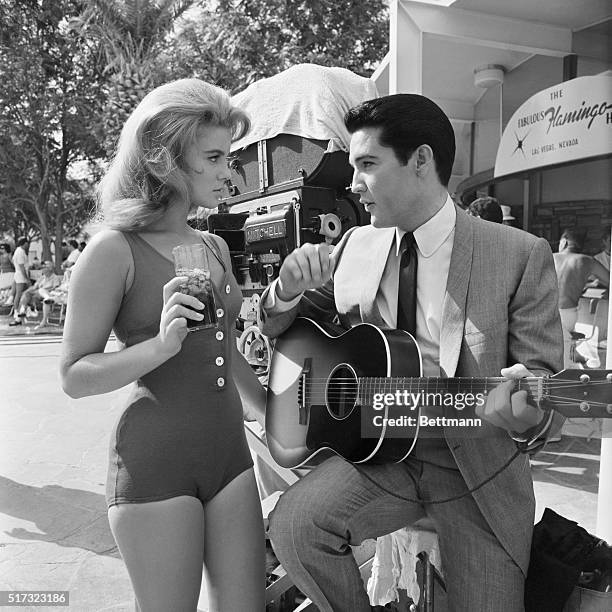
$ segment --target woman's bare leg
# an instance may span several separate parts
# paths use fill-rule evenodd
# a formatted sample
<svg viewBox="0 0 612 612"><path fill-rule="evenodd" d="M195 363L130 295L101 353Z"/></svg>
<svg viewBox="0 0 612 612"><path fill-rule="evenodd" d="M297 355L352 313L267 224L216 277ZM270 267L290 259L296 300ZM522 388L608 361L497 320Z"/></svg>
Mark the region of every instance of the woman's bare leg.
<svg viewBox="0 0 612 612"><path fill-rule="evenodd" d="M238 476L219 492L205 507L205 567L208 583L210 612L262 612L265 608L265 539L259 498L253 470L249 469Z"/></svg>
<svg viewBox="0 0 612 612"><path fill-rule="evenodd" d="M122 504L111 507L108 513L111 529L128 570L138 604L137 610L144 612L195 612L201 584L204 550L204 510L199 499L188 496L181 496L162 501L133 504Z"/></svg>

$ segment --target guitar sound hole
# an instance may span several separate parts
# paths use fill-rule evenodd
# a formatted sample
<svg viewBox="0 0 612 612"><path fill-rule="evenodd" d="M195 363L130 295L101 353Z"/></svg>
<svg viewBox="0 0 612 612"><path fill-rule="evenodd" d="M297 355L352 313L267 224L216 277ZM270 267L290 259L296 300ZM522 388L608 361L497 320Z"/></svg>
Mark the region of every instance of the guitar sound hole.
<svg viewBox="0 0 612 612"><path fill-rule="evenodd" d="M356 373L351 366L344 364L340 364L334 368L329 378L326 393L327 406L330 413L334 418L343 419L350 415L357 403L358 385Z"/></svg>

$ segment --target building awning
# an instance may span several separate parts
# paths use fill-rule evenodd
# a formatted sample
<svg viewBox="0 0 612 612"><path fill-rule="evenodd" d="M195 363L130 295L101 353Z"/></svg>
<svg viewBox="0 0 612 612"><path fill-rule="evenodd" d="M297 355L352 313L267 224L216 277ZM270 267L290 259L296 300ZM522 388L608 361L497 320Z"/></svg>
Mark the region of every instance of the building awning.
<svg viewBox="0 0 612 612"><path fill-rule="evenodd" d="M474 191L479 188L494 182L494 168L490 168L468 177L460 182L456 187L455 191L460 194L471 191Z"/></svg>
<svg viewBox="0 0 612 612"><path fill-rule="evenodd" d="M582 77L570 80L541 91L530 98L517 109L504 130L497 153L494 171L495 178L556 165L612 154L612 75L607 73L602 75Z"/></svg>

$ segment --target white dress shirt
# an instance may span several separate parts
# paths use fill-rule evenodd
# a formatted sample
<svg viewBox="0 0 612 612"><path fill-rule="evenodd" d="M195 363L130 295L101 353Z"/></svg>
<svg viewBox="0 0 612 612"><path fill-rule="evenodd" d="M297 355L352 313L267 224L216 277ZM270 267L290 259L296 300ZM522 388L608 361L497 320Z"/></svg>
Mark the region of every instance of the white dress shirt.
<svg viewBox="0 0 612 612"><path fill-rule="evenodd" d="M418 257L417 280L416 338L421 351L424 376L440 377L439 357L442 310L455 235L456 209L451 197L447 196L445 204L433 217L414 231ZM380 312L390 328L396 328L397 324L398 283L401 254L399 248L404 231L396 229L395 242L390 251L376 299Z"/></svg>
<svg viewBox="0 0 612 612"><path fill-rule="evenodd" d="M417 280L417 322L416 337L421 350L424 376L440 376L439 353L442 310L455 234L456 210L452 198L448 195L445 203L433 217L414 231L418 257ZM396 236L389 253L376 298L376 305L389 328L397 328L397 313L399 268L401 256L400 243L405 231L396 228ZM299 302L301 294L289 302L282 301L276 294L277 281L273 281L264 304L265 310L271 314L289 310Z"/></svg>

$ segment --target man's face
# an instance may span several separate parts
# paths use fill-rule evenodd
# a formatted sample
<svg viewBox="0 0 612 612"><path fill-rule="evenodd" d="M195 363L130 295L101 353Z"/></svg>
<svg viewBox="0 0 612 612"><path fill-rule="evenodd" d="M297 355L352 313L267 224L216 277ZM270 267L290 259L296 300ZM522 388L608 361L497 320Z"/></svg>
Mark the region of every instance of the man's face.
<svg viewBox="0 0 612 612"><path fill-rule="evenodd" d="M46 274L52 274L54 270L53 266L53 262L49 261L44 261L42 265L42 272Z"/></svg>
<svg viewBox="0 0 612 612"><path fill-rule="evenodd" d="M398 160L392 148L383 146L379 142L380 128L364 128L352 133L349 160L354 169L351 190L360 196L360 200L370 214L372 226L381 228L396 226L411 232L417 225L414 213L419 205L420 187L416 176L414 154L405 166Z"/></svg>

